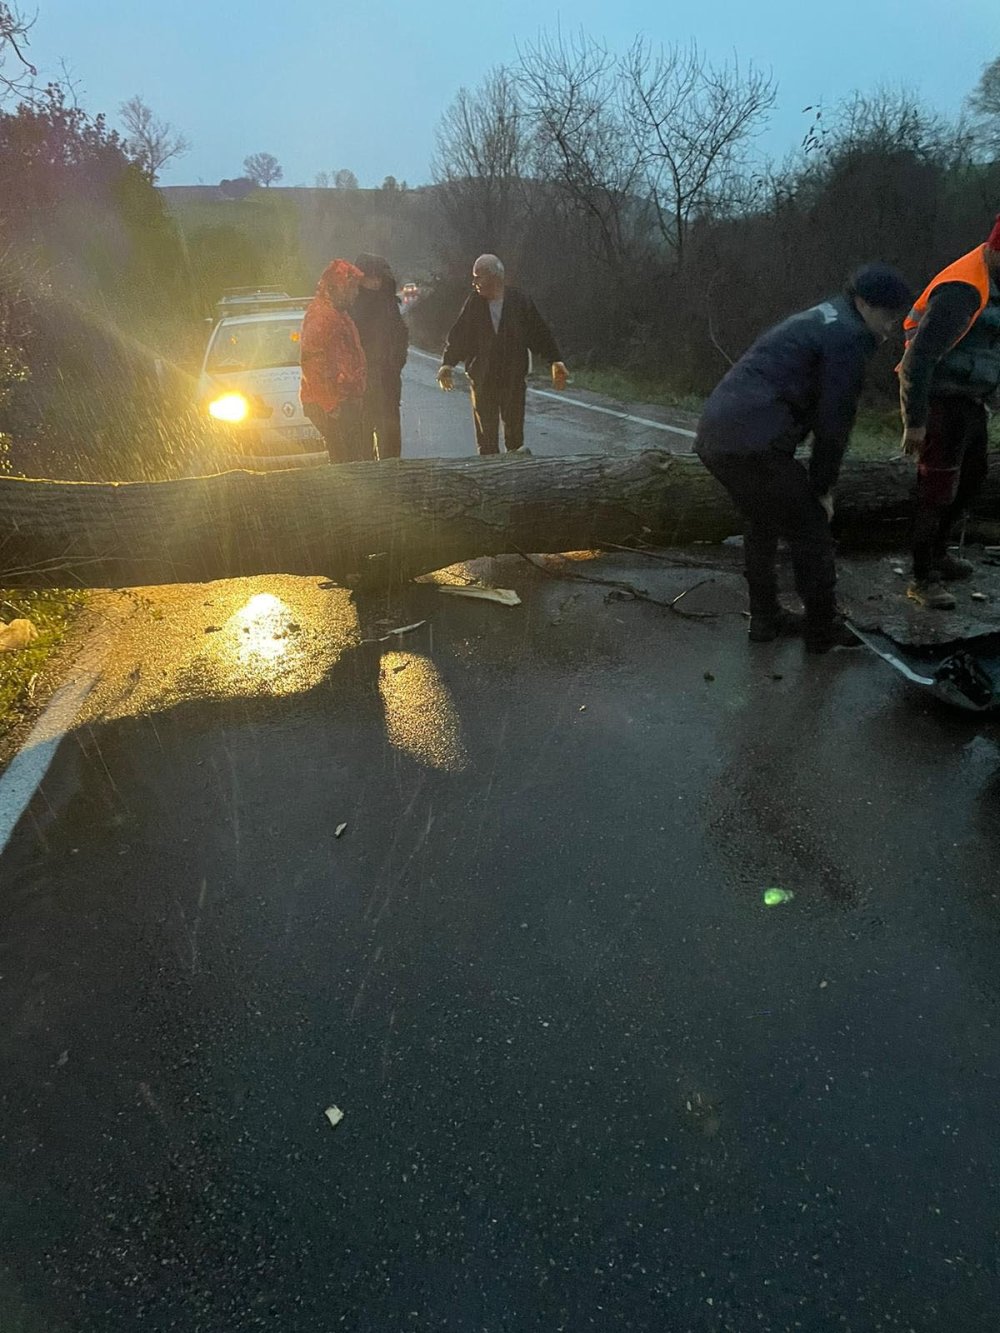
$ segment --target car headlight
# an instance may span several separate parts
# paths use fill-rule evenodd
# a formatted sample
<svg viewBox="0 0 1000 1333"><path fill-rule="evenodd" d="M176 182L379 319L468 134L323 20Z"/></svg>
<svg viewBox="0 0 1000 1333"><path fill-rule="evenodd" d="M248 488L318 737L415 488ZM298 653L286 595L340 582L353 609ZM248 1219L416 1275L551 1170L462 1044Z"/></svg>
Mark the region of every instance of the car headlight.
<svg viewBox="0 0 1000 1333"><path fill-rule="evenodd" d="M211 417L219 421L229 423L239 423L243 421L251 414L251 404L247 397L240 392L228 392L209 402L208 411Z"/></svg>

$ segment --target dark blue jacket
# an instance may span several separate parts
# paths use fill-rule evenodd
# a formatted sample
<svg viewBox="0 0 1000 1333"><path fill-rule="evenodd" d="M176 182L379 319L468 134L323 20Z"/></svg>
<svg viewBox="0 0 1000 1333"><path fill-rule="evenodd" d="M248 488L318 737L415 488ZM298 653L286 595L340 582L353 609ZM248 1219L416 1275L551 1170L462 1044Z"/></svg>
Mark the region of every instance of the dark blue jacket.
<svg viewBox="0 0 1000 1333"><path fill-rule="evenodd" d="M809 475L817 494L826 494L836 482L855 418L866 367L879 345L877 337L867 328L849 297L841 296L793 316L763 334L727 373L706 402L698 427L695 450L701 457L765 455L773 449L792 456L809 434L813 435Z"/></svg>

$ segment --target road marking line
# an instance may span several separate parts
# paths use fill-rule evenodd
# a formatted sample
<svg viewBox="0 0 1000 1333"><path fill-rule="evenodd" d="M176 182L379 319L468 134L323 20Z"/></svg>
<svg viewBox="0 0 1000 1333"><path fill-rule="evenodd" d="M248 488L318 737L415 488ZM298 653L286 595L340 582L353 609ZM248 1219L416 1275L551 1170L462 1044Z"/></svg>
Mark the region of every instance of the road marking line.
<svg viewBox="0 0 1000 1333"><path fill-rule="evenodd" d="M695 439L697 435L694 431L590 403L568 397L564 394L537 389L529 386L527 392L565 405L569 405L637 424L641 426L679 435L689 439ZM410 352L437 363L438 358L412 346Z"/></svg>
<svg viewBox="0 0 1000 1333"><path fill-rule="evenodd" d="M529 387L527 392L565 404L604 414L647 427L673 433L694 440L697 436L694 431L592 404L571 398L562 393L551 392Z"/></svg>
<svg viewBox="0 0 1000 1333"><path fill-rule="evenodd" d="M23 747L16 755L0 779L0 854L5 849L15 828L46 774L60 744L72 726L83 704L99 677L98 670L91 670L68 682L57 690Z"/></svg>
<svg viewBox="0 0 1000 1333"><path fill-rule="evenodd" d="M19 821L43 780L61 743L72 728L83 705L101 676L103 665L122 622L121 610L108 614L102 638L85 646L66 681L57 689L25 742L0 777L0 856L5 849Z"/></svg>

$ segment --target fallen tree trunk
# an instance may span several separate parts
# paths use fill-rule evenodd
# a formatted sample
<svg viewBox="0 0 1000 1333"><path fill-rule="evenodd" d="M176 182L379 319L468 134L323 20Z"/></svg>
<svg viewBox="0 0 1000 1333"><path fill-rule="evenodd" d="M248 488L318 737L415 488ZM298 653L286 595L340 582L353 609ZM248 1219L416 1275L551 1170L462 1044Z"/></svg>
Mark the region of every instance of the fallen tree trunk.
<svg viewBox="0 0 1000 1333"><path fill-rule="evenodd" d="M641 540L668 545L717 540L742 528L727 496L694 457L648 452L623 456L582 456L551 459L516 457L410 460L262 473L234 472L180 481L128 484L73 483L0 478L0 584L7 586L70 586L113 587L200 581L264 573L321 574L341 583L403 580L460 561L491 554L589 549ZM873 539L902 529L908 514L913 469L909 464L855 461L846 464L837 494L839 519L849 537ZM1000 484L994 479L983 500L983 514L1000 518Z"/></svg>

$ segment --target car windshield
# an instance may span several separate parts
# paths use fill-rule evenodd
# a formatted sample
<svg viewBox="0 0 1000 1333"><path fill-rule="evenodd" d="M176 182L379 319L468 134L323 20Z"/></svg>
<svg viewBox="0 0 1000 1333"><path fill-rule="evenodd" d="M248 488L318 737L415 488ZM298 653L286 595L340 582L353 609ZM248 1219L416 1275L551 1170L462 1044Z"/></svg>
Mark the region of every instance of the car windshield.
<svg viewBox="0 0 1000 1333"><path fill-rule="evenodd" d="M299 313L282 319L270 319L252 322L223 322L216 330L210 350L206 368L211 372L257 370L266 368L295 366L299 364L301 330L303 314Z"/></svg>

